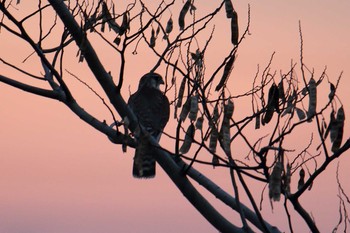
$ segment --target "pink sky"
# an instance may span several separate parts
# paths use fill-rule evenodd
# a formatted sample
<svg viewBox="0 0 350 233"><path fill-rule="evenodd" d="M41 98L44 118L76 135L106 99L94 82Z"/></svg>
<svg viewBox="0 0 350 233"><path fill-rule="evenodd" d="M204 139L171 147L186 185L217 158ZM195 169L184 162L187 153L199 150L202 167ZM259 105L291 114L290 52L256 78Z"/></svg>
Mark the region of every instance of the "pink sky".
<svg viewBox="0 0 350 233"><path fill-rule="evenodd" d="M129 232L217 232L187 201L158 166L156 179L144 181L132 178L131 171L133 150L129 148L128 153L123 154L121 148L110 143L106 136L99 133L82 121L59 102L31 95L0 83L0 114L1 118L0 143L0 232L12 233L29 232L71 233L76 232L94 233ZM258 63L262 67L267 63L272 53L276 53L272 67L278 71L288 69L292 58L296 62L299 58L299 42L298 21L301 20L303 32L305 61L309 68L314 68L319 75L327 64L329 78L335 82L341 71L345 71L339 90L345 108L345 116L350 116L350 105L348 92L350 69L350 2L345 0L301 1L271 1L267 4L260 1L232 1L239 14L240 30L244 30L247 19L247 3L251 5L251 34L243 43L239 50L238 59L229 84L234 91L238 88L249 88ZM338 220L338 203L334 164L301 200L313 214L322 232L330 232ZM84 107L102 119L110 119L108 112L96 97L78 83L72 79L71 84L79 91L81 102L90 104ZM22 61L29 53L21 54L17 42L6 38L0 33L0 56L11 61ZM288 230L287 223L281 223L285 215L277 203L273 214L266 198L263 213L269 214L268 221L273 225L277 225L283 232ZM340 161L340 176L345 189L350 196L349 174L350 157L345 155ZM133 58L138 66L128 65L126 70L129 77L136 77L148 71L151 61L137 61L139 58ZM215 177L222 177L218 181L227 191L232 192L227 172L216 169L208 171ZM103 53L100 58L105 62L106 69L116 73L118 68L114 62L115 54ZM228 30L227 21L217 21L217 34L224 33ZM218 36L216 48L221 53L227 50L227 44L221 41L222 37ZM195 4L199 10L216 6L219 1L204 4L199 2ZM304 222L295 218L295 232L302 232L305 227ZM234 219L238 216L220 204L220 207L229 219ZM12 75L12 71L0 63L0 74ZM70 67L74 74L82 75L80 71L84 65ZM349 137L349 123L346 122L344 141ZM24 1L18 7L22 10L32 4ZM132 91L136 90L135 82L130 82ZM127 98L129 80L124 91ZM255 194L258 198L261 192L257 189ZM173 17L177 19L177 12L173 11ZM215 203L215 199L209 196L209 200ZM99 47L97 51L103 51L104 47ZM171 126L166 129L171 133Z"/></svg>

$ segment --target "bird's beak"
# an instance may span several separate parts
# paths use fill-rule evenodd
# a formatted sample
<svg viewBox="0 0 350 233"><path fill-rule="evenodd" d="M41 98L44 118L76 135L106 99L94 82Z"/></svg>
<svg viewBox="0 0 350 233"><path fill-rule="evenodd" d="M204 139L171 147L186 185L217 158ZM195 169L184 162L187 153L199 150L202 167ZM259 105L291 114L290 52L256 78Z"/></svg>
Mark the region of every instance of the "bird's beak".
<svg viewBox="0 0 350 233"><path fill-rule="evenodd" d="M160 79L159 83L160 85L165 84L163 79Z"/></svg>

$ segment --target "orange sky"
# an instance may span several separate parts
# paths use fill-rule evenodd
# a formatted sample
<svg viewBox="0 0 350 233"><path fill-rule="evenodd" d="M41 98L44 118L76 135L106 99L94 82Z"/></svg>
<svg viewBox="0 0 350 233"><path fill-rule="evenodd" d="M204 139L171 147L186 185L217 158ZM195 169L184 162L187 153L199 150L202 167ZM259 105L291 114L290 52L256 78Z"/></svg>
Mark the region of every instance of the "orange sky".
<svg viewBox="0 0 350 233"><path fill-rule="evenodd" d="M131 171L133 149L129 148L128 153L123 154L120 147L110 143L106 136L99 133L82 121L59 102L31 95L0 83L0 114L1 118L0 143L0 232L49 232L56 233L85 232L89 233L132 232L217 232L214 228L191 206L158 166L156 179L144 181L132 178ZM272 53L276 52L272 67L278 71L282 68L285 72L289 67L292 58L296 62L299 58L299 42L298 21L301 20L304 40L304 55L307 66L316 70L319 75L327 64L329 78L334 82L342 70L344 73L339 92L345 107L345 116L350 116L350 104L347 91L350 84L350 2L345 0L297 1L290 3L283 1L270 1L269 4L257 0L253 1L232 1L238 13L241 32L245 28L247 20L247 3L251 8L251 33L240 47L237 61L229 84L234 92L250 87L258 64L262 66L267 63ZM301 202L311 210L322 232L330 232L338 221L338 204L334 165L321 177L322 181L315 184L311 192L307 192ZM78 90L79 100L88 105L84 107L102 119L110 119L108 112L96 97L72 78L71 84ZM11 61L22 61L29 53L20 54L25 48L18 49L17 41L8 38L0 33L0 56ZM131 58L134 62L126 66L127 77L136 77L148 71L152 62L140 52L140 56ZM288 230L287 223L280 225L286 214L276 205L273 214L266 198L263 213L268 215L268 221L282 230ZM216 56L227 51L227 43L221 41L228 29L227 22L219 19L216 28L218 36L214 37ZM112 74L118 72L118 63L115 54L106 52L105 47L98 47L107 70L111 70ZM345 189L350 196L350 186L346 179L349 175L348 169L350 162L349 155L340 160L340 175ZM224 177L218 181L227 191L232 192L226 171L210 170L214 177ZM205 4L199 1L196 5L199 11L216 6L219 1L211 1ZM71 70L80 77L89 73L83 71L84 65L70 66ZM295 219L295 232L302 232L306 225L299 219ZM129 86L132 91L136 91L136 84L127 80L124 91L126 100ZM9 68L0 63L0 73L8 75L14 74ZM238 216L220 206L230 220ZM18 7L20 12L32 3L23 1ZM346 121L345 140L349 137L350 128ZM174 20L178 13L173 10ZM24 64L25 68L31 68L29 64ZM245 106L238 104L236 109ZM215 53L211 59L215 62ZM255 194L259 198L260 190ZM171 131L171 125L166 130Z"/></svg>

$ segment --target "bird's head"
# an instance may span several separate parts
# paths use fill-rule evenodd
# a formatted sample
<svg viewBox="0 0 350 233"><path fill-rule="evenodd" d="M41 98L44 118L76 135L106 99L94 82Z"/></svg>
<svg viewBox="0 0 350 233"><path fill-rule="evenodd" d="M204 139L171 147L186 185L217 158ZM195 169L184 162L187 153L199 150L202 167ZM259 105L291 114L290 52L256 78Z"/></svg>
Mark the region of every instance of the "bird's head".
<svg viewBox="0 0 350 233"><path fill-rule="evenodd" d="M140 80L139 85L139 89L143 88L141 87L146 87L159 89L159 86L164 83L162 76L156 73L146 73Z"/></svg>

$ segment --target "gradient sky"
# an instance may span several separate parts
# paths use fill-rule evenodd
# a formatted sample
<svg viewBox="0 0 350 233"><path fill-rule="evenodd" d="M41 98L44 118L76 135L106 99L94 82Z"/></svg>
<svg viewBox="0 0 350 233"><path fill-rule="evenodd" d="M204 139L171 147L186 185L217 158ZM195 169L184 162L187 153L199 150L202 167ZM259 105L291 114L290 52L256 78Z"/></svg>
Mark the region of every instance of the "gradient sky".
<svg viewBox="0 0 350 233"><path fill-rule="evenodd" d="M120 147L110 143L106 136L99 133L82 121L59 102L46 99L26 93L0 83L0 115L1 119L0 142L0 232L13 233L36 233L40 232L61 233L85 232L83 233L141 232L217 232L214 228L191 206L158 166L156 179L144 181L132 178L131 171L133 150L129 148L128 153L123 154ZM299 19L302 23L305 62L309 68L315 68L316 74L320 74L327 64L329 78L334 81L344 71L339 92L345 106L346 116L350 116L350 106L348 90L350 83L350 1L340 0L278 1L232 1L238 13L241 32L246 27L248 2L251 8L251 33L240 47L237 61L229 84L234 92L239 88L249 88L259 63L262 67L267 63L272 53L276 52L272 68L285 71L289 68L291 59L298 61L300 45L298 27ZM312 212L322 232L330 232L338 221L338 203L334 164L301 200ZM5 36L2 29L0 36L0 56L14 62L20 62L29 54L27 46L22 48L16 41ZM72 78L71 84L79 90L80 101L90 104L84 107L101 118L109 118L108 112L96 97ZM272 225L276 225L282 230L288 230L283 211L275 204L274 213L266 200L263 213L268 214L268 219ZM221 41L228 29L223 17L217 21L217 37L214 36L216 53L211 60L227 52L227 43ZM131 59L136 60L125 68L128 76L137 77L148 70L152 61L136 61L142 56L143 50L140 57ZM340 161L340 176L345 190L350 196L349 172L350 160L348 151ZM231 192L226 172L216 169L210 171L214 177L220 177L217 182ZM101 58L108 70L117 72L114 54L102 53ZM196 1L198 11L215 7L219 1ZM22 1L19 13L38 4L33 1ZM297 217L294 222L296 232L302 232L306 225ZM85 66L81 64L69 67L74 74L85 75L89 72L79 73ZM238 216L220 204L220 208L232 221ZM15 74L8 68L0 63L0 73L8 75ZM129 79L131 91L136 91L136 80ZM350 127L347 121L344 139L349 138ZM126 84L124 91L127 100L128 89ZM208 199L215 203L215 199L209 195ZM32 63L22 65L29 69ZM104 47L100 46L97 51L104 51ZM173 11L174 19L178 13ZM255 195L260 196L258 188Z"/></svg>

